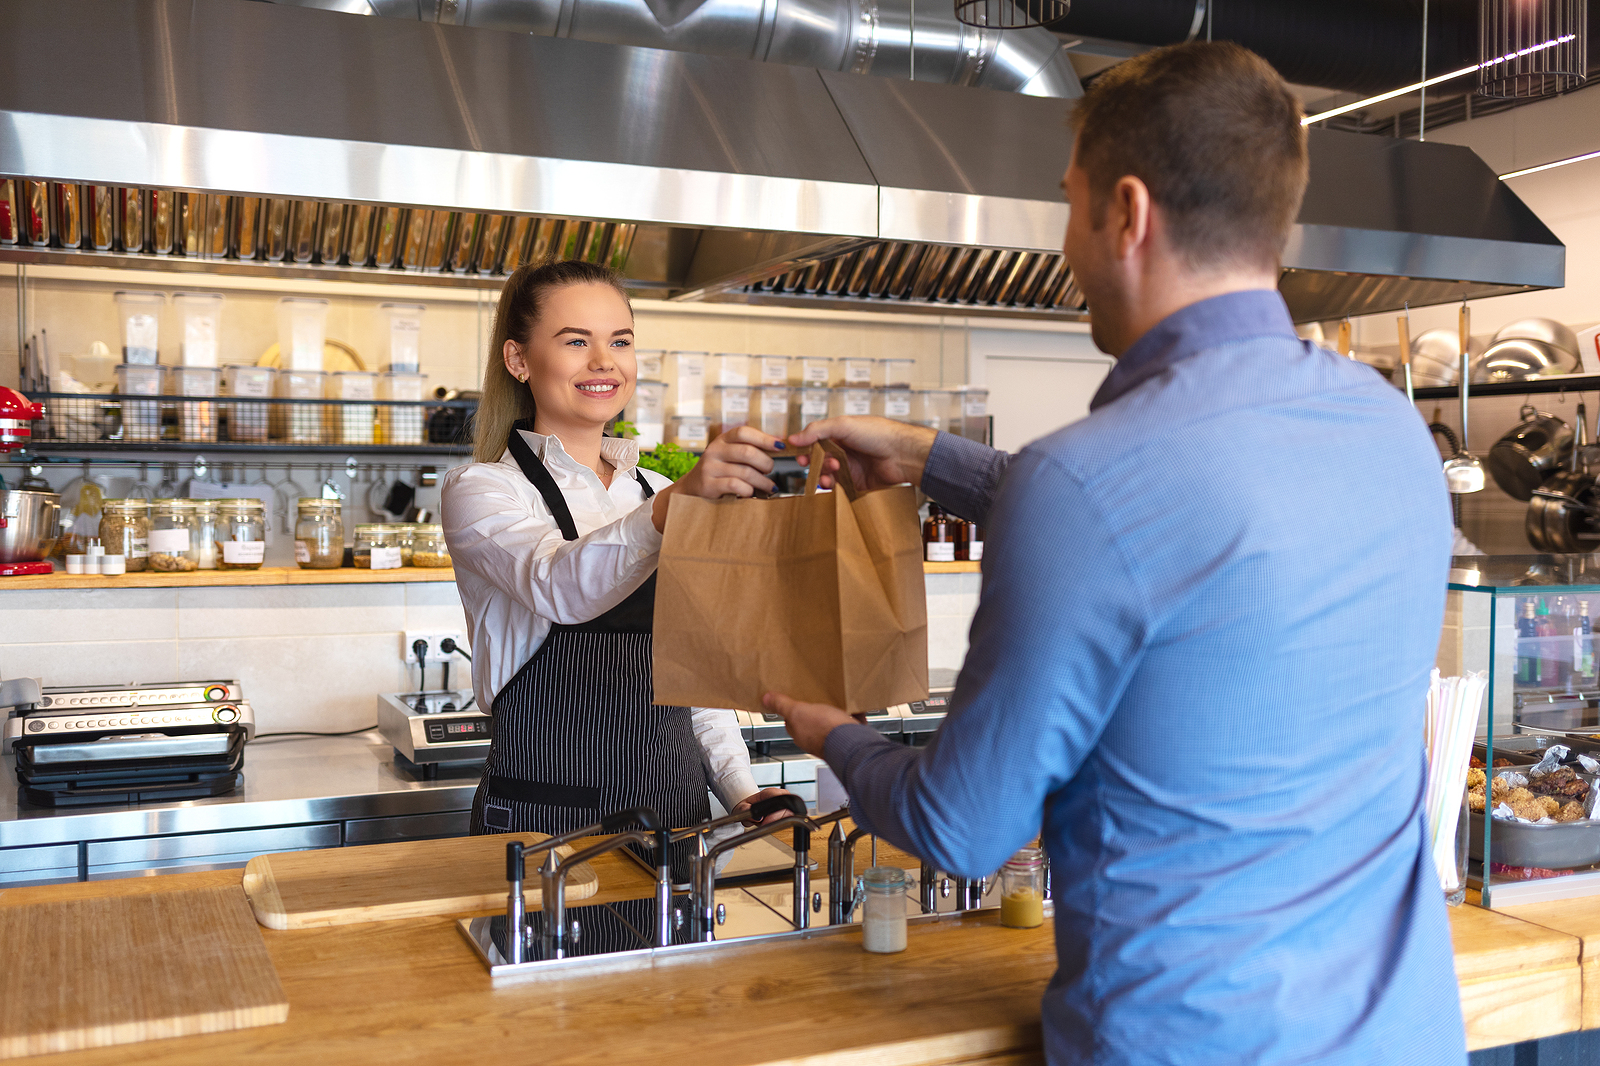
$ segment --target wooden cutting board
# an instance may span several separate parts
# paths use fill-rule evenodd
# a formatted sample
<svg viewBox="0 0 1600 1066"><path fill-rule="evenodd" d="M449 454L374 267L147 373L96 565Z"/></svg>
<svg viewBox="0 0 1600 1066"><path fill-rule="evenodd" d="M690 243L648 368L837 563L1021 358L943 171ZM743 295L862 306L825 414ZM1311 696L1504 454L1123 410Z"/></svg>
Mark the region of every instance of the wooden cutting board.
<svg viewBox="0 0 1600 1066"><path fill-rule="evenodd" d="M145 895L97 898L0 908L0 1059L283 1023L288 1017L288 1001L241 890L232 886Z"/></svg>
<svg viewBox="0 0 1600 1066"><path fill-rule="evenodd" d="M502 909L507 896L505 845L514 838L531 845L548 838L542 833L476 836L263 855L248 862L242 883L258 921L267 928L283 930ZM592 865L583 862L567 876L566 897L569 901L592 897L600 886ZM528 907L538 906L540 898L538 870L543 854L528 858L525 896ZM556 849L564 857L571 854L570 847Z"/></svg>

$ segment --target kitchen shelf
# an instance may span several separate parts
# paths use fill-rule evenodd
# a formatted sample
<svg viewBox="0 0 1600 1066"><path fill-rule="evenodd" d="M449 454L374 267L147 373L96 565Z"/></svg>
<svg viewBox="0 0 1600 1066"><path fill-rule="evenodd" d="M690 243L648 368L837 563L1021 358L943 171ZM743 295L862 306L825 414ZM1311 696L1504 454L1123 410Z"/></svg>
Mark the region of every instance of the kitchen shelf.
<svg viewBox="0 0 1600 1066"><path fill-rule="evenodd" d="M120 442L112 441L80 442L34 439L12 456L12 463L26 462L33 457L45 458L65 453L119 454L124 453L173 453L185 456L207 454L288 454L303 453L341 455L423 456L462 456L472 454L472 445L434 445L298 444L283 442L248 443L232 442L156 441L152 442Z"/></svg>
<svg viewBox="0 0 1600 1066"><path fill-rule="evenodd" d="M263 567L256 570L216 570L175 573L145 571L117 576L70 575L61 570L49 575L23 575L0 578L0 591L28 589L102 589L237 586L327 585L454 582L454 568L428 568L406 567L376 571L356 568L314 569Z"/></svg>
<svg viewBox="0 0 1600 1066"><path fill-rule="evenodd" d="M924 561L924 574L973 573L979 573L981 569L981 561L929 562Z"/></svg>

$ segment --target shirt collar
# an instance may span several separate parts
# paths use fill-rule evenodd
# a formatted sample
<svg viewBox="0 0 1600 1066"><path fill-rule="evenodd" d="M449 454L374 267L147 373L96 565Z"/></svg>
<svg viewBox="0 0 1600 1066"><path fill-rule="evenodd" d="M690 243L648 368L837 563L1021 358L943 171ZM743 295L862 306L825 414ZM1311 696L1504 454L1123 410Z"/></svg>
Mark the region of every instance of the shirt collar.
<svg viewBox="0 0 1600 1066"><path fill-rule="evenodd" d="M1208 348L1262 335L1279 335L1298 340L1282 296L1276 290L1249 290L1215 296L1193 303L1165 317L1125 351L1103 382L1090 404L1090 410L1109 404L1180 361Z"/></svg>
<svg viewBox="0 0 1600 1066"><path fill-rule="evenodd" d="M536 456L548 465L554 465L575 474L593 473L569 456L558 436L551 434L543 434L521 429L517 430L527 442ZM612 464L617 475L628 475L637 465L640 450L636 440L606 437L601 440L601 456ZM501 461L516 464L508 449L503 455Z"/></svg>

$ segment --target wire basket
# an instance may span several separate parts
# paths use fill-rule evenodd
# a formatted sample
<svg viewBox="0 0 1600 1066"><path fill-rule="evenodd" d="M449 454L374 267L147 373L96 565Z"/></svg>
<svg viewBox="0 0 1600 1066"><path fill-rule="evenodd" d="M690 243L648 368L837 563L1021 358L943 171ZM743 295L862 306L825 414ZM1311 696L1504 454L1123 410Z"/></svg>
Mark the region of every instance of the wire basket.
<svg viewBox="0 0 1600 1066"><path fill-rule="evenodd" d="M1070 0L955 0L955 15L960 22L976 27L1002 30L1045 26L1065 17L1070 9Z"/></svg>
<svg viewBox="0 0 1600 1066"><path fill-rule="evenodd" d="M1480 7L1480 44L1479 95L1501 98L1525 98L1549 95L1576 89L1586 82L1587 0L1482 0Z"/></svg>

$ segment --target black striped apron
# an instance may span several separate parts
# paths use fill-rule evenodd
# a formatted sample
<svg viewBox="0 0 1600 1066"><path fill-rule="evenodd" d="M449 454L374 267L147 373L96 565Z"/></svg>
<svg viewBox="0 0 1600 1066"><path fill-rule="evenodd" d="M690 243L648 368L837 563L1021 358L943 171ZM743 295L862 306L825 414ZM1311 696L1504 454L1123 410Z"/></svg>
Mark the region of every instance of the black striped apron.
<svg viewBox="0 0 1600 1066"><path fill-rule="evenodd" d="M652 704L652 628L656 577L653 573L631 596L604 614L580 625L554 624L542 645L492 701L493 734L483 776L474 798L470 828L472 834L532 831L557 834L597 821L602 815L633 806L652 806L672 827L690 826L711 817L705 774L688 707ZM548 506L566 541L579 538L571 513L552 476L515 428L508 444L515 460ZM639 471L634 471L647 500L655 493Z"/></svg>

